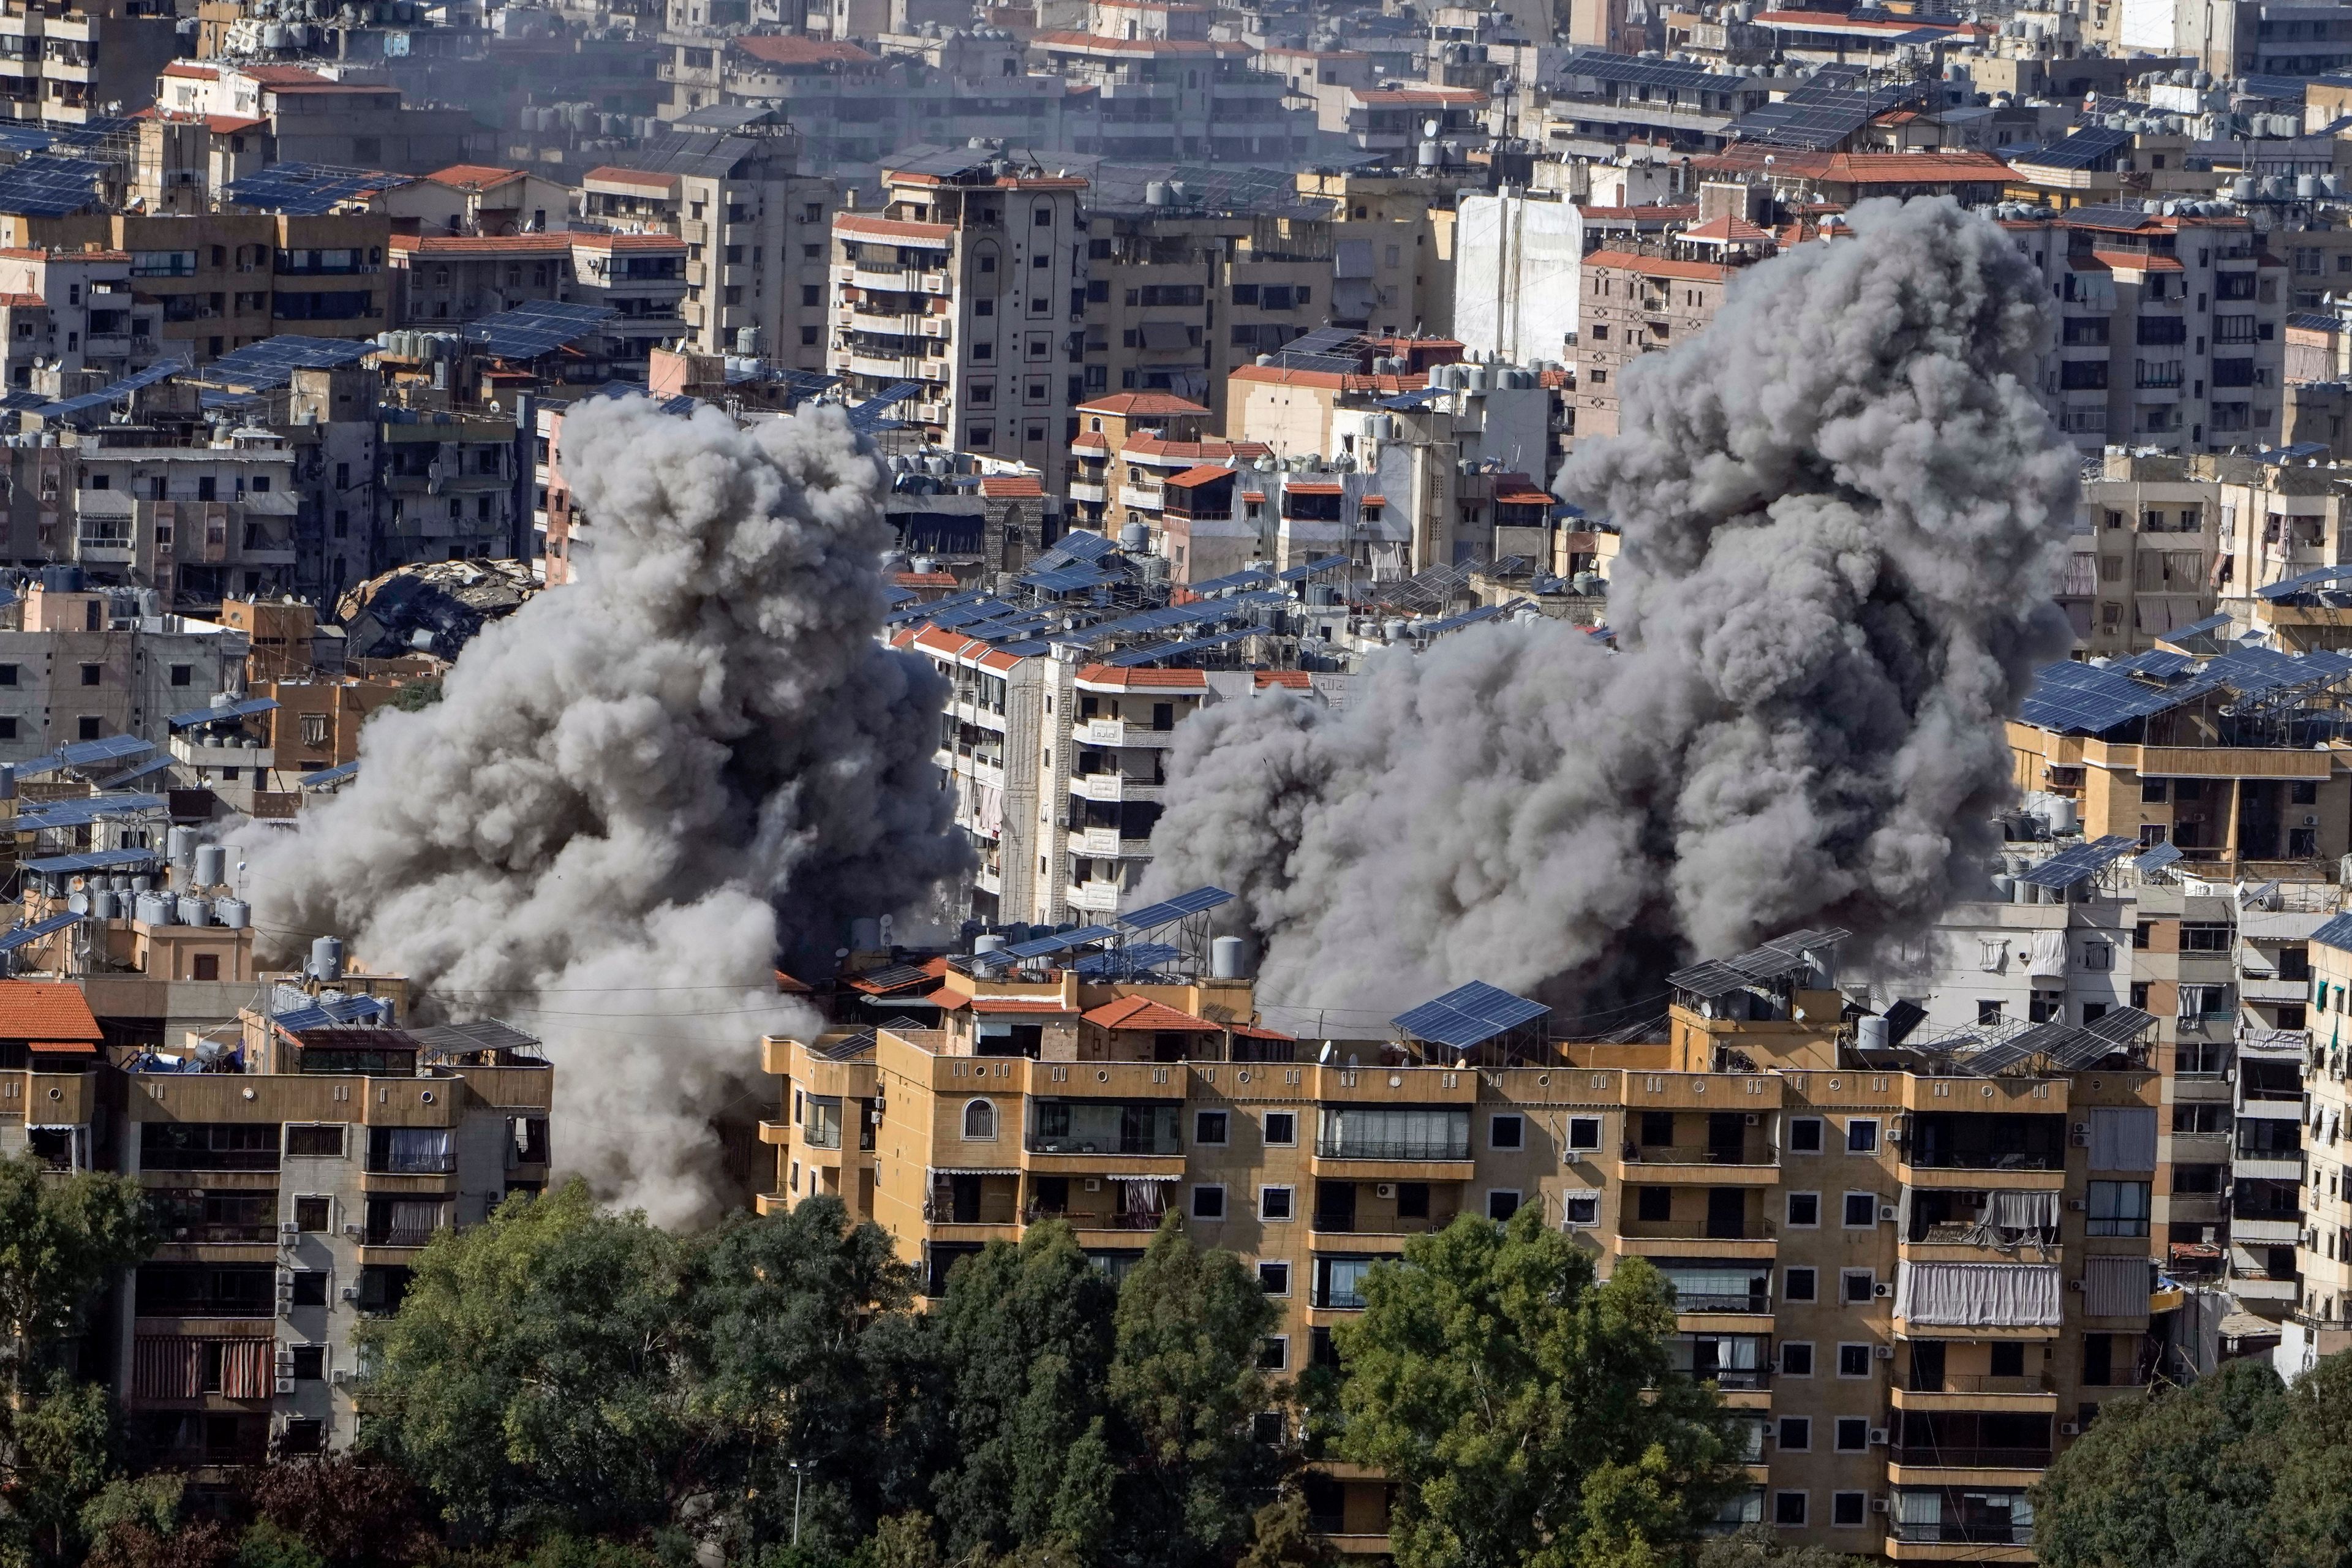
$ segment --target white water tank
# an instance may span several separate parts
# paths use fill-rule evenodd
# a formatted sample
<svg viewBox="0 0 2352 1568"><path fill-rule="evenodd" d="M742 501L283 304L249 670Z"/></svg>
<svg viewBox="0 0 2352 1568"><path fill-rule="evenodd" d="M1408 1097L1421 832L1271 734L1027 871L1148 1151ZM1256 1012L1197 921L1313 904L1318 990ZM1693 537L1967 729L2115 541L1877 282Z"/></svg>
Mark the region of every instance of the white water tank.
<svg viewBox="0 0 2352 1568"><path fill-rule="evenodd" d="M1235 936L1218 936L1212 940L1211 968L1212 978L1223 980L1239 980L1245 976L1245 943L1242 938Z"/></svg>

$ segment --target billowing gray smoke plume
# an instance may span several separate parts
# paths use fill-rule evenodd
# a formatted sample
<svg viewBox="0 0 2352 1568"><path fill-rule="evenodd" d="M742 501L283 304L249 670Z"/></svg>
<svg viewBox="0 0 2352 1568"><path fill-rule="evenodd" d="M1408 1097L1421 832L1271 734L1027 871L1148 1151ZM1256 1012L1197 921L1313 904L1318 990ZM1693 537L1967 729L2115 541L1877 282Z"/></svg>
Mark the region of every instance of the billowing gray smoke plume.
<svg viewBox="0 0 2352 1568"><path fill-rule="evenodd" d="M1170 806L1154 833L1153 891L1210 882L1238 891L1241 920L1263 938L1262 993L1279 1003L1370 1011L1418 1001L1471 977L1536 992L1568 1009L1656 1003L1670 962L1733 952L1796 924L1835 923L1877 938L1916 929L1981 870L1990 813L2011 787L2002 727L2038 662L2067 646L2049 590L2077 489L2077 458L2055 437L2029 383L2052 326L2038 279L2000 229L1943 200L1865 203L1851 215L1859 239L1806 245L1755 268L1702 338L1643 360L1623 375L1621 437L1580 443L1567 476L1571 495L1622 529L1609 610L1621 654L1558 622L1471 630L1377 661L1351 706L1328 719L1290 698L1224 703L1188 721L1178 736Z"/></svg>
<svg viewBox="0 0 2352 1568"><path fill-rule="evenodd" d="M714 410L667 418L635 398L577 406L562 428L561 459L594 542L577 584L544 593L471 642L447 676L444 701L416 712L381 711L363 731L358 779L303 813L298 833L246 832L257 924L291 947L316 932L343 934L365 961L407 973L451 1016L501 1016L545 1037L557 1067L557 1162L664 1221L692 1219L711 1206L717 1152L707 1120L742 1094L760 1032L811 1026L813 1014L777 996L771 974L780 951L832 953L851 918L903 910L962 858L929 762L944 691L928 664L881 647L881 473L835 412L739 428Z"/></svg>

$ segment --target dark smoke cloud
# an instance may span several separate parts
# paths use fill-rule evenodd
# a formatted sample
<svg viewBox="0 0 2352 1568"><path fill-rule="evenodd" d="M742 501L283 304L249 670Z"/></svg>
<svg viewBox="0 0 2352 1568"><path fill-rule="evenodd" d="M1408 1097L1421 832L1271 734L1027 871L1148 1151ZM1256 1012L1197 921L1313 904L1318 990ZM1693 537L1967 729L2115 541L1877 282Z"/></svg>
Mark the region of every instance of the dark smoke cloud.
<svg viewBox="0 0 2352 1568"><path fill-rule="evenodd" d="M1570 493L1623 531L1610 606L1618 655L1559 622L1471 630L1376 661L1349 707L1328 715L1286 698L1221 704L1187 721L1178 735L1170 805L1155 832L1152 892L1210 881L1238 891L1241 920L1265 941L1261 988L1279 1003L1360 1009L1407 1005L1475 976L1575 1007L1654 998L1667 962L1733 952L1798 923L1839 923L1874 939L1914 931L1980 873L1995 833L1985 819L2011 786L2000 720L2014 710L2035 664L2068 646L2063 621L2047 596L2079 483L2077 457L2055 437L2030 384L2052 326L2038 279L1999 228L1945 200L1864 203L1851 215L1858 239L1805 246L1754 268L1703 337L1643 359L1622 374L1622 437L1582 444L1565 474Z"/></svg>
<svg viewBox="0 0 2352 1568"><path fill-rule="evenodd" d="M770 973L781 949L828 963L852 917L903 910L963 863L929 761L945 689L927 664L881 647L881 473L835 412L739 427L712 409L677 420L635 399L582 405L566 417L560 457L594 542L577 584L546 592L467 645L435 707L376 715L363 732L357 781L305 811L294 835L247 829L253 897L265 929L345 934L367 961L406 972L454 1016L500 1015L545 1037L557 1067L557 1158L613 1194L672 1222L708 1213L717 1192L709 1117L741 1094L760 1032L814 1026L810 1010L776 996Z"/></svg>

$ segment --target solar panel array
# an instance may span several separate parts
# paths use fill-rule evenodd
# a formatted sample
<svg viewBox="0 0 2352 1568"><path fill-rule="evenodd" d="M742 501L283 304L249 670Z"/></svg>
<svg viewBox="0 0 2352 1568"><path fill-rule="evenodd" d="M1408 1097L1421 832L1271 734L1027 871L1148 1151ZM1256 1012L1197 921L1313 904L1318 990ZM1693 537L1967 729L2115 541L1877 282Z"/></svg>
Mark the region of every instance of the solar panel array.
<svg viewBox="0 0 2352 1568"><path fill-rule="evenodd" d="M100 870L125 869L137 866L153 866L159 858L153 849L117 848L106 850L85 851L55 857L27 860L24 864L26 869L47 875L70 875Z"/></svg>
<svg viewBox="0 0 2352 1568"><path fill-rule="evenodd" d="M2136 847L2137 841L2126 836L2113 835L2065 848L2020 875L2018 880L2026 884L2055 889L2069 889L2094 875L2114 860Z"/></svg>
<svg viewBox="0 0 2352 1568"><path fill-rule="evenodd" d="M1834 946L1852 933L1841 928L1806 929L1786 934L1731 958L1701 963L1668 974L1667 984L1707 999L1749 985L1765 983L1794 974L1812 967L1807 952Z"/></svg>
<svg viewBox="0 0 2352 1568"><path fill-rule="evenodd" d="M162 811L168 805L166 797L157 794L109 794L43 803L20 812L13 823L17 832L82 826L105 818Z"/></svg>
<svg viewBox="0 0 2352 1568"><path fill-rule="evenodd" d="M1474 981L1391 1019L1391 1024L1407 1036L1424 1042L1465 1050L1549 1015L1548 1005L1517 996L1486 983Z"/></svg>
<svg viewBox="0 0 2352 1568"><path fill-rule="evenodd" d="M2167 680L2194 668L2196 660L2189 656L2161 649L2151 649L2124 659L2115 661L2110 668L2159 680Z"/></svg>
<svg viewBox="0 0 2352 1568"><path fill-rule="evenodd" d="M1521 606L1527 601L1514 601L1507 604L1490 605L1431 622L1410 624L1407 629L1412 635L1423 639L1433 638L1479 623L1506 616Z"/></svg>
<svg viewBox="0 0 2352 1568"><path fill-rule="evenodd" d="M2176 642L2227 628L2231 622L2231 616L2225 613L2212 616L2159 635L2157 640L2160 643Z"/></svg>
<svg viewBox="0 0 2352 1568"><path fill-rule="evenodd" d="M1146 931L1158 929L1209 911L1233 900L1234 895L1229 891L1211 886L1203 886L1118 917L1117 923L1129 931Z"/></svg>
<svg viewBox="0 0 2352 1568"><path fill-rule="evenodd" d="M847 418L852 427L862 432L868 432L884 427L892 421L887 410L921 392L923 384L919 381L903 380L890 384L880 393L857 404L848 411Z"/></svg>
<svg viewBox="0 0 2352 1568"><path fill-rule="evenodd" d="M66 744L52 752L16 766L16 776L23 778L68 768L82 768L97 763L143 755L155 750L152 743L132 736L122 735Z"/></svg>
<svg viewBox="0 0 2352 1568"><path fill-rule="evenodd" d="M82 912L68 912L51 916L40 921L16 928L0 935L0 952L13 952L42 937L64 929L87 918Z"/></svg>
<svg viewBox="0 0 2352 1568"><path fill-rule="evenodd" d="M2005 161L2044 168L2074 171L2089 170L2110 160L2130 146L2131 133L2123 130L2095 126L2080 129L2040 147L2008 153Z"/></svg>
<svg viewBox="0 0 2352 1568"><path fill-rule="evenodd" d="M148 386L154 385L185 371L187 366L177 359L161 362L94 391L41 405L33 411L46 420L55 421L110 405Z"/></svg>
<svg viewBox="0 0 2352 1568"><path fill-rule="evenodd" d="M853 977L857 989L872 993L882 993L902 989L931 980L933 976L929 971L921 965L908 964L896 964L878 970L866 972Z"/></svg>
<svg viewBox="0 0 2352 1568"><path fill-rule="evenodd" d="M1107 658L1103 662L1113 668L1131 668L1164 659L1220 648L1262 634L1257 627L1244 627L1184 640L1128 648Z"/></svg>
<svg viewBox="0 0 2352 1568"><path fill-rule="evenodd" d="M1191 592L1199 596L1208 596L1236 589L1259 588L1269 586L1276 579L1262 570L1249 568L1205 582L1190 585Z"/></svg>
<svg viewBox="0 0 2352 1568"><path fill-rule="evenodd" d="M168 728L176 730L207 723L241 720L274 710L279 706L275 700L265 698L248 698L224 704L214 704L173 714L167 720Z"/></svg>
<svg viewBox="0 0 2352 1568"><path fill-rule="evenodd" d="M1420 389L1398 394L1380 400L1379 406L1398 411L1409 411L1422 406L1444 393L1447 388L1426 386Z"/></svg>
<svg viewBox="0 0 2352 1568"><path fill-rule="evenodd" d="M2324 590L2352 580L2352 563L2315 568L2256 590L2257 597L2275 603Z"/></svg>
<svg viewBox="0 0 2352 1568"><path fill-rule="evenodd" d="M335 786L357 775L361 763L355 760L331 768L301 776L299 780L300 786L307 789L317 789Z"/></svg>
<svg viewBox="0 0 2352 1568"><path fill-rule="evenodd" d="M29 216L64 216L89 209L101 205L100 178L106 166L95 160L38 153L0 170L0 213Z"/></svg>
<svg viewBox="0 0 2352 1568"><path fill-rule="evenodd" d="M1115 542L1101 533L1085 530L1073 530L1063 534L1052 548L1040 557L1036 564L1041 567L1054 567L1097 560L1117 549Z"/></svg>
<svg viewBox="0 0 2352 1568"><path fill-rule="evenodd" d="M1071 966L1076 973L1098 980L1127 978L1165 968L1184 957L1182 950L1166 943L1142 942L1114 948L1082 956Z"/></svg>
<svg viewBox="0 0 2352 1568"><path fill-rule="evenodd" d="M1748 79L1740 76L1722 74L1695 64L1595 50L1572 54L1559 65L1559 75L1565 78L1580 78L1601 82L1679 90L1728 91L1744 84Z"/></svg>
<svg viewBox="0 0 2352 1568"><path fill-rule="evenodd" d="M332 369L353 363L378 352L377 344L368 340L338 340L287 334L270 338L233 350L211 362L202 372L202 379L212 384L255 391L285 386L297 369Z"/></svg>
<svg viewBox="0 0 2352 1568"><path fill-rule="evenodd" d="M1019 578L1020 584L1050 593L1079 592L1119 580L1120 574L1092 564L1080 564L1052 569L1034 571Z"/></svg>
<svg viewBox="0 0 2352 1568"><path fill-rule="evenodd" d="M2021 717L2026 721L2051 730L2098 735L2129 721L2171 709L2214 689L2219 682L2199 679L2166 686L2151 685L2116 670L2071 660L2047 665L2037 672L2034 685L2021 704Z"/></svg>
<svg viewBox="0 0 2352 1568"><path fill-rule="evenodd" d="M992 954L974 956L1022 961L1053 954L1091 942L1111 940L1120 934L1115 928L1108 926L1088 926L1069 931L1054 933L1005 947Z"/></svg>
<svg viewBox="0 0 2352 1568"><path fill-rule="evenodd" d="M2341 950L2352 952L2352 911L2336 915L2317 927L2309 940Z"/></svg>
<svg viewBox="0 0 2352 1568"><path fill-rule="evenodd" d="M466 342L480 345L494 357L513 360L537 359L593 336L617 318L618 312L610 306L542 300L465 324L462 333Z"/></svg>
<svg viewBox="0 0 2352 1568"><path fill-rule="evenodd" d="M110 791L169 767L173 760L168 755L159 755L99 781L98 787L102 791Z"/></svg>
<svg viewBox="0 0 2352 1568"><path fill-rule="evenodd" d="M2141 874L2149 874L2171 866L2183 858L2183 854L2177 845L2168 841L2158 845L2134 858L2134 866Z"/></svg>
<svg viewBox="0 0 2352 1568"><path fill-rule="evenodd" d="M0 151L18 156L46 151L55 144L56 139L50 132L22 121L0 121Z"/></svg>
<svg viewBox="0 0 2352 1568"><path fill-rule="evenodd" d="M1303 564L1288 568L1276 574L1278 580L1285 583L1297 583L1305 581L1310 576L1347 567L1350 563L1347 556L1328 556L1312 560Z"/></svg>
<svg viewBox="0 0 2352 1568"><path fill-rule="evenodd" d="M323 216L341 205L413 183L415 177L380 171L305 163L280 163L231 183L223 193L227 204L292 216Z"/></svg>

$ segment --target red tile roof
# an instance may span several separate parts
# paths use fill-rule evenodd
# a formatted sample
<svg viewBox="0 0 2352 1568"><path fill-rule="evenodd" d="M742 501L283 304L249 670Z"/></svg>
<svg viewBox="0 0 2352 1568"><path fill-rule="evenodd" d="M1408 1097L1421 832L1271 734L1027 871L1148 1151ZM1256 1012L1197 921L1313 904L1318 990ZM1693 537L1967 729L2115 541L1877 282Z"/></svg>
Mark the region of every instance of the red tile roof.
<svg viewBox="0 0 2352 1568"><path fill-rule="evenodd" d="M812 994L812 987L783 971L778 968L773 972L776 990L779 994Z"/></svg>
<svg viewBox="0 0 2352 1568"><path fill-rule="evenodd" d="M569 251L574 239L568 231L503 236L419 236L394 234L390 237L390 248L398 253L410 251L443 255L464 254L547 253Z"/></svg>
<svg viewBox="0 0 2352 1568"><path fill-rule="evenodd" d="M780 65L878 65L880 58L850 42L811 38L798 36L759 35L730 39L733 47L761 61Z"/></svg>
<svg viewBox="0 0 2352 1568"><path fill-rule="evenodd" d="M1234 1024L1229 1026L1231 1033L1236 1037L1277 1041L1295 1041L1297 1037L1255 1025Z"/></svg>
<svg viewBox="0 0 2352 1568"><path fill-rule="evenodd" d="M1109 1031L1220 1033L1220 1026L1142 996L1127 996L1083 1014L1084 1021Z"/></svg>
<svg viewBox="0 0 2352 1568"><path fill-rule="evenodd" d="M1766 230L1735 215L1725 215L1685 230L1683 238L1696 242L1749 244L1769 242L1772 237Z"/></svg>
<svg viewBox="0 0 2352 1568"><path fill-rule="evenodd" d="M1079 684L1113 689L1154 689L1205 690L1207 684L1202 672L1197 669L1121 668L1098 664L1083 667L1075 677Z"/></svg>
<svg viewBox="0 0 2352 1568"><path fill-rule="evenodd" d="M1004 499L1016 498L1041 497L1045 494L1040 479L1032 475L999 475L982 477L980 488L983 497Z"/></svg>
<svg viewBox="0 0 2352 1568"><path fill-rule="evenodd" d="M1164 479L1164 486L1179 488L1192 488L1222 479L1230 479L1237 470L1222 465L1202 464Z"/></svg>
<svg viewBox="0 0 2352 1568"><path fill-rule="evenodd" d="M488 165L459 163L442 168L423 177L435 183L454 187L479 190L488 189L525 177L525 171Z"/></svg>
<svg viewBox="0 0 2352 1568"><path fill-rule="evenodd" d="M591 170L582 176L583 184L593 182L631 185L646 189L656 189L675 193L677 184L677 175L639 171L615 165L603 165Z"/></svg>
<svg viewBox="0 0 2352 1568"><path fill-rule="evenodd" d="M1163 392L1120 393L1081 405L1076 411L1082 414L1097 414L1122 417L1185 416L1209 416L1212 410L1175 395Z"/></svg>
<svg viewBox="0 0 2352 1568"><path fill-rule="evenodd" d="M1312 689L1311 676L1305 670L1263 670L1255 672L1255 687L1260 689L1276 686L1297 689Z"/></svg>
<svg viewBox="0 0 2352 1568"><path fill-rule="evenodd" d="M903 572L891 574L891 581L898 585L912 588L954 588L958 581L951 574L940 572L924 573Z"/></svg>
<svg viewBox="0 0 2352 1568"><path fill-rule="evenodd" d="M80 989L68 982L0 981L0 1039L40 1042L38 1048L47 1051L76 1051L94 1047L104 1037Z"/></svg>
<svg viewBox="0 0 2352 1568"><path fill-rule="evenodd" d="M834 216L833 228L838 233L918 244L944 248L952 238L952 226L888 219L875 216L846 213L839 213Z"/></svg>
<svg viewBox="0 0 2352 1568"><path fill-rule="evenodd" d="M1730 278L1736 269L1723 264L1643 256L1605 248L1587 254L1582 264L1590 269L1611 268L1649 276L1719 282Z"/></svg>

